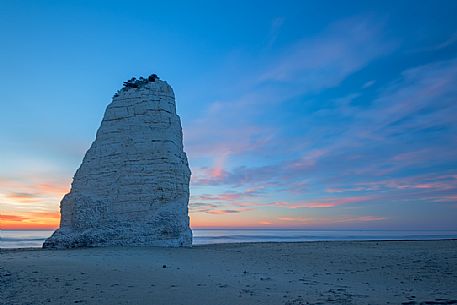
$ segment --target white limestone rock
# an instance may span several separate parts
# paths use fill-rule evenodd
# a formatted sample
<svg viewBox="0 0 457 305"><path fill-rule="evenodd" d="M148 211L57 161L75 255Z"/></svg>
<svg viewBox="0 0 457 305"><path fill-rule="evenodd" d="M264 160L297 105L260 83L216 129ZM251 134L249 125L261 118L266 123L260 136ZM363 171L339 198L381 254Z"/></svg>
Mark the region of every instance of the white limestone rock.
<svg viewBox="0 0 457 305"><path fill-rule="evenodd" d="M44 248L68 248L90 246L130 245L141 246L192 246L192 233L189 226L188 210L190 171L183 145L180 119L176 112L175 97L171 86L155 77L136 82L136 87L130 87L135 81L118 91L107 108L95 140L86 154L80 167L75 174L70 192L64 196L61 202L61 219L60 228L42 244Z"/></svg>

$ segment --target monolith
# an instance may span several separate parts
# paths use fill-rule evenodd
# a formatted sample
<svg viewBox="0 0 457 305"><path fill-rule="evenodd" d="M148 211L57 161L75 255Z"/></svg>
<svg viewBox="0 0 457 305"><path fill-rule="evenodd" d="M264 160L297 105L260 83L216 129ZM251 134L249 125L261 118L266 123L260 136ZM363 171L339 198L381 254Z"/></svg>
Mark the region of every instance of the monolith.
<svg viewBox="0 0 457 305"><path fill-rule="evenodd" d="M61 202L61 220L59 229L43 243L43 248L66 248L96 246L190 246L192 242L192 233L189 226L188 208L190 171L186 155L183 149L182 129L179 117L176 113L175 97L172 88L164 81L159 80L155 74L148 78L132 79L124 83L124 87L116 93L107 108L95 139L74 176L70 192L64 196Z"/></svg>

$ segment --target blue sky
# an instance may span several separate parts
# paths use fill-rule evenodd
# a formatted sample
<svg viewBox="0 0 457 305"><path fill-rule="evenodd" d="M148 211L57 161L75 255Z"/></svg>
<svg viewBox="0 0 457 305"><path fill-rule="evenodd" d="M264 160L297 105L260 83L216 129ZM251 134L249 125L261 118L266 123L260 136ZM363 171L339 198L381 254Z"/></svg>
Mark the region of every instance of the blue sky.
<svg viewBox="0 0 457 305"><path fill-rule="evenodd" d="M0 211L3 221L11 227L41 227L58 222L58 207L61 196L67 191L73 175L94 138L105 109L115 91L130 77L155 73L172 85L176 94L178 111L183 123L185 147L193 174L191 186L191 218L193 227L261 227L381 229L457 229L457 56L457 2L453 1L372 1L336 2L332 1L267 3L263 1L241 2L205 2L39 1L16 1L3 4L0 13L0 87L2 92L0 130Z"/></svg>

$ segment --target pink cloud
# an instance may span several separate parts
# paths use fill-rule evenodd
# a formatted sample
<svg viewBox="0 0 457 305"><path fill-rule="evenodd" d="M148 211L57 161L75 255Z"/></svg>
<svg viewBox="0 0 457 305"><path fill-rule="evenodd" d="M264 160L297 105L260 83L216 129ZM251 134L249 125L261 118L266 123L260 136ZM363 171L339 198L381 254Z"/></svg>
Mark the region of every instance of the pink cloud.
<svg viewBox="0 0 457 305"><path fill-rule="evenodd" d="M318 201L302 202L276 202L272 205L279 207L283 207L291 209L306 208L327 208L339 206L348 204L357 203L368 201L374 199L373 197L365 196L360 196L356 197L336 198L330 198L322 199Z"/></svg>
<svg viewBox="0 0 457 305"><path fill-rule="evenodd" d="M318 159L324 156L328 153L328 150L324 149L317 149L303 155L300 159L299 159L292 162L288 165L290 168L297 170L309 168L315 165Z"/></svg>
<svg viewBox="0 0 457 305"><path fill-rule="evenodd" d="M351 182L351 186L342 186L327 188L326 191L330 193L353 192L377 191L390 189L403 190L427 190L444 191L457 190L457 180L454 175L444 175L429 174L425 175L422 175L403 177L392 179L385 179L366 182Z"/></svg>
<svg viewBox="0 0 457 305"><path fill-rule="evenodd" d="M455 195L446 195L436 196L433 198L429 198L432 200L436 202L457 202L457 194Z"/></svg>
<svg viewBox="0 0 457 305"><path fill-rule="evenodd" d="M383 217L371 216L359 216L355 217L346 217L338 218L333 221L336 223L345 223L364 222L369 222L386 220L387 219Z"/></svg>
<svg viewBox="0 0 457 305"><path fill-rule="evenodd" d="M278 217L277 219L281 221L290 222L301 222L299 223L309 222L309 219L301 217Z"/></svg>
<svg viewBox="0 0 457 305"><path fill-rule="evenodd" d="M218 201L225 202L230 202L243 199L255 197L259 195L259 191L261 191L257 188L248 188L248 189L238 192L229 192L214 194L207 194L195 195L191 196L191 201L201 201L220 202Z"/></svg>
<svg viewBox="0 0 457 305"><path fill-rule="evenodd" d="M239 210L231 209L228 209L224 210L210 210L205 213L218 215L227 214L239 213L244 211L246 210L242 210L238 209Z"/></svg>
<svg viewBox="0 0 457 305"><path fill-rule="evenodd" d="M264 220L260 221L265 225L277 227L295 227L299 228L308 227L326 227L328 228L342 226L347 227L347 225L364 223L381 222L388 219L387 218L378 216L368 215L356 216L348 215L345 216L317 217L309 218L298 216L282 216L272 219Z"/></svg>

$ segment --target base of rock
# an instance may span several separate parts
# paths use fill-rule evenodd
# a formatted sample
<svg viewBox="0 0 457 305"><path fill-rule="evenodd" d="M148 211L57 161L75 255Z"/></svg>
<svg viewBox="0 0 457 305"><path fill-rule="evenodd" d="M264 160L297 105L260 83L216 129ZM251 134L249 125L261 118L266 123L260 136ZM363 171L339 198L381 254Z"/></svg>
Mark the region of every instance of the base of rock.
<svg viewBox="0 0 457 305"><path fill-rule="evenodd" d="M151 234L150 230L145 234L144 229L128 228L105 229L90 229L82 231L76 231L61 229L56 230L53 235L44 242L43 248L52 249L60 249L86 247L105 246L149 246L172 247L191 247L192 243L192 234L190 228L188 232L180 233L179 237L166 239L157 239L157 234ZM162 236L167 235L162 233Z"/></svg>

